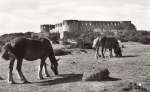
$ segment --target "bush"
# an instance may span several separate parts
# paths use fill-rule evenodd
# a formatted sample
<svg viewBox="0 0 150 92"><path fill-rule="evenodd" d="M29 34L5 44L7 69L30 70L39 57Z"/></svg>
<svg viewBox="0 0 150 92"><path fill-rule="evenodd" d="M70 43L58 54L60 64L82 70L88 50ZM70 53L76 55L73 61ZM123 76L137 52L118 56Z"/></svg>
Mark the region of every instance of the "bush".
<svg viewBox="0 0 150 92"><path fill-rule="evenodd" d="M63 49L54 49L54 52L56 56L59 56L71 54L71 51Z"/></svg>
<svg viewBox="0 0 150 92"><path fill-rule="evenodd" d="M92 47L92 46L94 38L96 38L98 36L99 32L88 31L84 31L76 32L72 31L74 32L65 32L65 36L66 38L64 39L72 39L76 41L78 43L76 44L72 44L74 45L70 47L76 48L89 49L93 48Z"/></svg>
<svg viewBox="0 0 150 92"><path fill-rule="evenodd" d="M150 37L148 36L145 36L141 37L138 41L142 43L143 44L150 44Z"/></svg>
<svg viewBox="0 0 150 92"><path fill-rule="evenodd" d="M52 42L54 44L59 44L60 34L58 33L50 33L50 38L49 38Z"/></svg>
<svg viewBox="0 0 150 92"><path fill-rule="evenodd" d="M77 38L77 43L76 47L78 47L84 49L91 49L92 47L92 43L94 42L86 40L83 38L79 38L78 40Z"/></svg>
<svg viewBox="0 0 150 92"><path fill-rule="evenodd" d="M13 39L17 37L24 37L31 38L31 34L34 32L28 32L24 33L17 33L5 34L1 36L0 37L0 45L2 46L3 45L7 42L8 42Z"/></svg>
<svg viewBox="0 0 150 92"><path fill-rule="evenodd" d="M150 44L150 32L146 31L138 31L128 39L131 41L139 42L143 44Z"/></svg>
<svg viewBox="0 0 150 92"><path fill-rule="evenodd" d="M144 30L140 31L135 31L131 32L127 33L129 32L124 32L124 34L119 34L118 40L119 39L124 42L125 41L130 41L139 42L143 44L150 44L150 32L146 31L142 31Z"/></svg>
<svg viewBox="0 0 150 92"><path fill-rule="evenodd" d="M92 47L93 41L96 36L96 34L94 32L90 31L84 31L83 33L82 31L79 35L73 36L76 37L71 39L73 39L77 42L76 46L71 46L74 47L85 49L91 49Z"/></svg>
<svg viewBox="0 0 150 92"><path fill-rule="evenodd" d="M124 30L118 32L118 34L117 38L121 40L123 42L132 41L139 42L145 44L150 44L150 32L148 31L141 30L137 31L132 29L134 29L134 25L133 28L128 28ZM71 38L76 40L77 44L78 45L74 46L72 47L77 47L85 49L90 49L92 48L92 44L94 39L95 38L97 37L99 33L98 32L88 31L83 31L79 32L66 32L67 36L66 35L67 40L69 37L69 39ZM112 35L113 37L114 33L112 32L104 32L104 35Z"/></svg>

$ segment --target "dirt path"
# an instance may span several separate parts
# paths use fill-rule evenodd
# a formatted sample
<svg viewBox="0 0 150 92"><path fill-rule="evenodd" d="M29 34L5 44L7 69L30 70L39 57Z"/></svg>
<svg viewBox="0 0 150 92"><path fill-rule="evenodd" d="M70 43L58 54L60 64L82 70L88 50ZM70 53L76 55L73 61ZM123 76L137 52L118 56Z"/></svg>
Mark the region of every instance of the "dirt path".
<svg viewBox="0 0 150 92"><path fill-rule="evenodd" d="M125 43L126 48L125 48L123 53L124 57L119 58L115 58L115 57L111 58L110 61L102 61L100 58L100 63L98 64L96 59L94 57L94 51L92 50L86 50L86 52L82 51L79 49L74 49L71 55L59 56L61 59L59 63L59 69L60 75L56 77L52 72L51 69L49 72L52 77L50 78L45 78L44 80L40 80L37 78L38 72L38 70L39 60L30 62L24 62L23 65L23 72L26 77L31 83L27 84L8 84L6 80L7 79L8 65L10 63L1 59L0 68L0 92L121 92L123 91L119 91L124 87L127 86L129 82L143 83L141 84L146 88L150 87L150 45L144 45L137 43L131 43L127 42L129 43ZM105 81L101 81L85 82L81 81L82 75L83 72L91 68L93 66L107 66L110 72L110 76L112 79ZM16 82L22 83L21 82L16 71L14 71L14 78ZM46 63L49 63L48 59ZM130 91L125 91L128 92Z"/></svg>

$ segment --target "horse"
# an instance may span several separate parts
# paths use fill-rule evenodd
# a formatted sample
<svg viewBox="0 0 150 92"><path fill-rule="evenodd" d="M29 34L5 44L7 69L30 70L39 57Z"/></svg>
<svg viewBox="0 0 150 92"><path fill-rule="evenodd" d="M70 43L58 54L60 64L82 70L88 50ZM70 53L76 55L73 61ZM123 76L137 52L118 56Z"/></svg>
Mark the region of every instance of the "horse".
<svg viewBox="0 0 150 92"><path fill-rule="evenodd" d="M107 49L109 49L110 53L110 57L114 56L112 55L112 51L114 48L114 52L117 57L120 56L121 58L122 54L122 53L120 45L118 41L115 37L103 37L101 41L100 40L102 48L101 53L102 53L102 57L105 58L104 53L106 50Z"/></svg>
<svg viewBox="0 0 150 92"><path fill-rule="evenodd" d="M95 50L96 50L96 51L95 55L97 59L102 56L99 54L99 51L101 44L100 40L101 42L101 37L98 37L94 39L93 42L92 48Z"/></svg>
<svg viewBox="0 0 150 92"><path fill-rule="evenodd" d="M47 70L46 63L45 61L48 56L51 63L51 68L55 75L58 75L58 61L55 57L54 52L52 46L50 42L47 38L40 38L36 40L31 39L27 38L19 37L17 37L6 43L5 44L2 48L2 55L1 57L6 60L10 60L9 67L8 79L8 83L15 83L15 81L13 79L13 75L12 73L15 60L17 60L17 66L16 68L21 79L22 82L23 80L23 83L29 83L23 74L21 69L22 65L23 59L30 61L35 61L33 60L41 59L39 74L39 78L42 79L43 79L42 71L43 65L45 68L45 75L49 77L48 71Z"/></svg>

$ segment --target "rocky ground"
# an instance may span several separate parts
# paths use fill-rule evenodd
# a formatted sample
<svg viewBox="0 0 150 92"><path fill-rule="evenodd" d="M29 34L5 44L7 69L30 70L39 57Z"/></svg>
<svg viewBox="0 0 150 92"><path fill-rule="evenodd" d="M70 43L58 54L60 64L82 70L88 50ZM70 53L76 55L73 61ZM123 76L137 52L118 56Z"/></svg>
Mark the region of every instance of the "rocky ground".
<svg viewBox="0 0 150 92"><path fill-rule="evenodd" d="M130 42L124 43L126 48L124 48L123 55L123 57L119 58L114 57L107 61L100 58L98 63L94 56L94 51L92 50L71 49L72 53L68 55L58 56L56 58L60 58L59 65L59 76L54 76L54 75L50 68L50 63L48 60L46 61L49 67L49 72L51 76L50 78L46 77L45 78L44 80L39 80L37 76L38 75L38 71L40 60L32 61L28 61L23 62L23 69L22 67L23 72L26 77L31 83L26 84L22 84L18 76L18 74L15 68L14 69L14 80L19 83L17 84L8 84L7 81L8 69L9 61L5 61L1 58L0 67L0 92L150 92L150 45L143 45L139 43ZM93 66L96 67L106 66L109 69L110 73L110 78L106 80L98 81L82 81L82 73L92 68ZM59 47L60 49L60 46L55 46L55 48ZM66 48L63 46L61 46L61 48Z"/></svg>

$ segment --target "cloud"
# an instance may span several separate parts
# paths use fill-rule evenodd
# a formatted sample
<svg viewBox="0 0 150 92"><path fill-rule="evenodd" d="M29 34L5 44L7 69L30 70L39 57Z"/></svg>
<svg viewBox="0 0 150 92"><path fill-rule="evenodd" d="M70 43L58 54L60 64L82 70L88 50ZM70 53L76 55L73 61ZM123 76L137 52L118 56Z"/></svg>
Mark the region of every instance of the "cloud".
<svg viewBox="0 0 150 92"><path fill-rule="evenodd" d="M40 24L53 24L58 23L65 19L94 20L107 20L111 21L116 20L130 20L136 25L138 29L150 29L150 22L147 20L150 20L150 6L149 0L12 0L1 0L0 3L0 29L0 33L20 32L31 31L39 32L40 30Z"/></svg>
<svg viewBox="0 0 150 92"><path fill-rule="evenodd" d="M26 10L29 9L27 10L32 9L37 9L39 6L39 2L36 2L36 0L1 0L0 3L0 12L11 12L17 10Z"/></svg>

